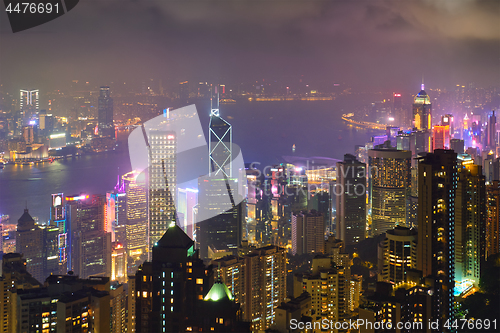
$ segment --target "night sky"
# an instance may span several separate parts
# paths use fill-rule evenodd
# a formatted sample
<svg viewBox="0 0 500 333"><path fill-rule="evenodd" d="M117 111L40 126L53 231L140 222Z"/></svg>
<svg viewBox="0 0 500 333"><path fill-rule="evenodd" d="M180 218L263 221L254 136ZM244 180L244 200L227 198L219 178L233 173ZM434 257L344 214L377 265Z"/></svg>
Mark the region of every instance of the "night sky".
<svg viewBox="0 0 500 333"><path fill-rule="evenodd" d="M500 84L500 1L448 0L406 1L229 1L98 1L82 0L73 10L59 18L36 28L13 34L4 11L0 15L0 81L8 91L34 87L48 90L61 87L75 79L104 84L111 82L157 78L174 82L187 79L217 80L221 82L234 82L264 78L295 78L302 74L314 80L344 82L358 89L410 89L418 85L423 74L428 87L448 87L473 81L478 86L486 87Z"/></svg>

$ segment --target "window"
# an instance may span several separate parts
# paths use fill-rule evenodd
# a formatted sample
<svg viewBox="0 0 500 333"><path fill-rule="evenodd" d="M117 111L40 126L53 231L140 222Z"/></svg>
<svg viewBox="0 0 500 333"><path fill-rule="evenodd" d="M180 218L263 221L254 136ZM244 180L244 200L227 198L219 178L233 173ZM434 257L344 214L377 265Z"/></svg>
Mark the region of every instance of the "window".
<svg viewBox="0 0 500 333"><path fill-rule="evenodd" d="M203 284L203 279L199 278L196 279L196 284L200 284L199 285Z"/></svg>

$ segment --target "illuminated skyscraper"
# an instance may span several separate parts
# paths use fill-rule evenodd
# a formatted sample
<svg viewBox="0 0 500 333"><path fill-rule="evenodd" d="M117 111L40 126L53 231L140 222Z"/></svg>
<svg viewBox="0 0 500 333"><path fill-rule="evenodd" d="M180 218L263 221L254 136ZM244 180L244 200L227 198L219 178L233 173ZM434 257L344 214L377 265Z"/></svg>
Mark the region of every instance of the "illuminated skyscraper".
<svg viewBox="0 0 500 333"><path fill-rule="evenodd" d="M34 90L20 90L20 99L19 101L20 111L24 113L25 115L27 111L34 113L35 113L39 111L39 90L38 89Z"/></svg>
<svg viewBox="0 0 500 333"><path fill-rule="evenodd" d="M242 223L243 217L243 203L239 200L238 185L238 179L240 175L233 171L233 159L232 126L220 116L219 111L218 95L212 98L212 107L210 116L209 133L208 178L199 178L198 186L199 192L199 204L200 216L214 216L198 223L197 241L200 245L200 254L201 258L208 258L209 248L213 251L218 250L227 250L235 252L241 242L243 231ZM224 196L229 196L229 200L221 201ZM210 214L212 210L220 214Z"/></svg>
<svg viewBox="0 0 500 333"><path fill-rule="evenodd" d="M325 233L325 227L323 215L315 211L310 212L292 213L292 223L291 227L292 243L292 255L299 255L307 253L323 253Z"/></svg>
<svg viewBox="0 0 500 333"><path fill-rule="evenodd" d="M423 277L429 277L432 281L432 287L434 291L432 303L432 312L435 320L439 320L440 326L444 332L450 332L443 327L446 320L454 317L455 258L455 196L458 178L457 165L457 154L450 150L438 150L433 153L429 153L420 160L418 168L418 234L417 257L417 269L423 272Z"/></svg>
<svg viewBox="0 0 500 333"><path fill-rule="evenodd" d="M139 259L148 252L148 212L146 179L145 174L137 171L132 171L122 176L123 183L126 196L125 203L126 221L122 222L125 226L125 246L127 251L127 255L134 261Z"/></svg>
<svg viewBox="0 0 500 333"><path fill-rule="evenodd" d="M113 111L113 100L110 96L110 88L107 86L101 86L100 89L100 94L98 98L98 130L100 136L114 137L115 133L114 134Z"/></svg>
<svg viewBox="0 0 500 333"><path fill-rule="evenodd" d="M336 238L342 240L347 245L355 244L365 239L366 235L366 165L360 162L352 155L346 154L343 161L337 163L337 181L335 189L337 214L336 227Z"/></svg>
<svg viewBox="0 0 500 333"><path fill-rule="evenodd" d="M406 150L384 149L374 149L369 151L370 185L369 189L372 219L372 235L375 236L386 232L393 229L396 225L406 226L407 205L407 201L410 194L411 180L411 152Z"/></svg>
<svg viewBox="0 0 500 333"><path fill-rule="evenodd" d="M496 120L495 111L493 110L488 120L487 135L487 140L486 144L489 149L495 150L496 146L496 137L497 133L496 126Z"/></svg>
<svg viewBox="0 0 500 333"><path fill-rule="evenodd" d="M177 210L179 222L179 226L184 230L191 239L194 239L195 233L195 223L196 219L198 190L190 188L178 188L177 205Z"/></svg>
<svg viewBox="0 0 500 333"><path fill-rule="evenodd" d="M433 127L433 150L440 149L449 149L450 147L449 126L450 125L443 126L437 125Z"/></svg>
<svg viewBox="0 0 500 333"><path fill-rule="evenodd" d="M481 274L481 265L484 264L486 247L485 231L486 227L486 200L485 177L482 173L482 167L474 164L470 156L465 159L463 155L459 155L459 160L461 165L458 170L458 185L456 193L455 212L455 280L462 283L468 282L473 283L477 288Z"/></svg>
<svg viewBox="0 0 500 333"><path fill-rule="evenodd" d="M82 278L87 278L90 276L111 276L111 233L104 230L104 215L105 197L97 195L79 195L77 196L65 196L68 228L68 244L71 248L71 252L68 261L68 270L70 270Z"/></svg>
<svg viewBox="0 0 500 333"><path fill-rule="evenodd" d="M413 127L419 130L432 130L432 108L430 98L424 90L424 86L422 83L421 91L415 96L413 106Z"/></svg>
<svg viewBox="0 0 500 333"><path fill-rule="evenodd" d="M228 256L211 262L217 274L226 285L234 296L235 300L241 304L242 316L243 320L250 322L254 331L264 330L275 324L276 308L284 300L286 293L286 253L285 249L274 246L266 246L266 247L255 249L250 253L242 257Z"/></svg>
<svg viewBox="0 0 500 333"><path fill-rule="evenodd" d="M486 190L487 199L486 206L487 210L486 231L486 257L496 254L500 252L500 234L499 230L500 214L500 181L494 180L491 185L487 185Z"/></svg>
<svg viewBox="0 0 500 333"><path fill-rule="evenodd" d="M44 270L44 266L43 249L44 245L43 238L43 231L35 222L29 213L27 208L25 209L23 215L19 218L17 227L16 238L16 252L23 254L26 261L26 270L36 279L40 282L45 281Z"/></svg>
<svg viewBox="0 0 500 333"><path fill-rule="evenodd" d="M135 277L135 284L136 332L140 333L159 332L185 332L187 328L187 317L193 316L197 309L196 305L208 292L212 279L212 270L206 270L203 261L199 258L198 251L194 249L194 243L184 232L180 227L173 222L163 236L152 248L152 262L146 262L139 267Z"/></svg>
<svg viewBox="0 0 500 333"><path fill-rule="evenodd" d="M393 229L386 232L386 238L383 243L383 262L382 273L379 277L379 280L395 283L407 282L407 278L406 274L409 269L416 269L417 261L417 230L399 226L398 226Z"/></svg>
<svg viewBox="0 0 500 333"><path fill-rule="evenodd" d="M169 227L172 220L176 219L175 212L177 176L177 163L176 158L177 148L176 133L172 131L157 131L151 130L149 136L149 151L148 190L149 220L149 229L148 252L154 245L164 234Z"/></svg>

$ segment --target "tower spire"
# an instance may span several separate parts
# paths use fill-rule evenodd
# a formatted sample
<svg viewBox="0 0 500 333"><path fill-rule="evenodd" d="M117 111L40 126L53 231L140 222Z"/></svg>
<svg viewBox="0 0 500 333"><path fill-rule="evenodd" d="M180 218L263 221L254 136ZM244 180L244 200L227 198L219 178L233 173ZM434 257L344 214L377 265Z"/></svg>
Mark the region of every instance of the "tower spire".
<svg viewBox="0 0 500 333"><path fill-rule="evenodd" d="M421 90L425 90L424 87L424 74L422 74L422 77Z"/></svg>

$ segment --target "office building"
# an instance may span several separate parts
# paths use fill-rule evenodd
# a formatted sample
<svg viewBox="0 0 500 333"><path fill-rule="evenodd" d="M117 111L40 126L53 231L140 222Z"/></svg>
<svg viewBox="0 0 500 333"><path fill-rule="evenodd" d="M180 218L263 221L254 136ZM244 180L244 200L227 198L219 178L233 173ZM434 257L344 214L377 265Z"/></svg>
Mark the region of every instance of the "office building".
<svg viewBox="0 0 500 333"><path fill-rule="evenodd" d="M196 240L199 245L201 258L208 258L210 253L214 253L218 251L227 251L235 253L241 242L243 233L244 203L239 192L238 182L243 180L239 173L245 170L233 170L233 157L232 126L219 115L218 95L214 104L212 100L209 128L209 136L208 177L200 177L198 183L199 196L198 197L199 210Z"/></svg>
<svg viewBox="0 0 500 333"><path fill-rule="evenodd" d="M373 149L368 152L369 158L370 182L369 194L371 211L372 229L372 235L375 236L386 232L399 225L406 226L407 208L411 185L411 152L392 149Z"/></svg>
<svg viewBox="0 0 500 333"><path fill-rule="evenodd" d="M207 271L202 261L199 257L198 250L194 250L194 243L178 225L173 221L161 239L157 241L153 248L152 261L143 263L139 268L135 277L135 326L136 332L185 332L188 326L188 318L194 316L197 310L197 302L203 300L211 285L212 271Z"/></svg>
<svg viewBox="0 0 500 333"><path fill-rule="evenodd" d="M126 283L127 277L127 254L126 250L121 243L114 242L112 246L111 261L111 281L117 281L121 283Z"/></svg>
<svg viewBox="0 0 500 333"><path fill-rule="evenodd" d="M420 92L415 96L413 106L413 128L417 130L423 130L427 131L432 129L432 107L431 103L430 98L427 94L424 89L424 85L422 84Z"/></svg>
<svg viewBox="0 0 500 333"><path fill-rule="evenodd" d="M486 147L495 151L496 147L496 137L497 133L496 124L496 120L495 111L493 110L491 115L490 115L488 119L487 130L487 134Z"/></svg>
<svg viewBox="0 0 500 333"><path fill-rule="evenodd" d="M148 196L149 220L148 251L150 251L156 242L159 241L169 227L172 220L175 220L175 212L177 177L177 163L176 158L177 148L176 133L171 131L151 131L149 134L149 157L150 161L148 173Z"/></svg>
<svg viewBox="0 0 500 333"><path fill-rule="evenodd" d="M137 171L132 171L122 176L123 185L125 193L124 207L125 213L125 221L119 222L125 226L125 241L123 245L126 247L127 255L132 262L139 261L148 253L148 216L147 187L145 174Z"/></svg>
<svg viewBox="0 0 500 333"><path fill-rule="evenodd" d="M447 319L454 317L455 258L455 195L457 188L458 177L457 166L457 154L450 150L438 150L433 153L428 153L419 161L418 170L418 234L417 257L417 269L422 271L424 277L429 277L432 282L433 293L432 308L433 319L438 320L442 328Z"/></svg>
<svg viewBox="0 0 500 333"><path fill-rule="evenodd" d="M110 88L107 86L101 86L98 99L98 130L99 136L104 137L115 137L115 133L113 119L113 100L110 96Z"/></svg>
<svg viewBox="0 0 500 333"><path fill-rule="evenodd" d="M382 267L379 268L379 281L391 282L395 284L403 282L407 282L407 272L411 269L416 269L417 265L417 229L398 226L393 229L386 231L386 237L383 243L382 258Z"/></svg>
<svg viewBox="0 0 500 333"><path fill-rule="evenodd" d="M307 253L323 253L324 249L325 231L324 219L321 213L314 211L308 212L292 213L291 235L292 241L292 255L299 255Z"/></svg>
<svg viewBox="0 0 500 333"><path fill-rule="evenodd" d="M337 163L337 182L335 188L337 214L336 229L336 238L340 239L347 245L355 244L366 238L366 165L360 162L352 155L346 154L343 161Z"/></svg>
<svg viewBox="0 0 500 333"><path fill-rule="evenodd" d="M433 128L433 150L440 149L450 149L450 139L449 132L450 134L449 125L444 126L436 125Z"/></svg>
<svg viewBox="0 0 500 333"><path fill-rule="evenodd" d="M112 249L111 234L104 229L104 209L106 201L104 196L83 194L75 196L65 196L66 203L68 246L71 250L68 260L68 271L72 271L81 278L85 279L91 276L111 276L111 255Z"/></svg>
<svg viewBox="0 0 500 333"><path fill-rule="evenodd" d="M26 115L27 115L27 112L34 114L39 111L39 90L37 89L35 90L20 90L20 96L19 103L20 111Z"/></svg>
<svg viewBox="0 0 500 333"><path fill-rule="evenodd" d="M458 154L463 154L464 152L464 140L458 139L451 139L450 142L450 149L453 150Z"/></svg>
<svg viewBox="0 0 500 333"><path fill-rule="evenodd" d="M43 247L44 249L43 231L35 222L29 213L28 209L25 209L23 215L18 220L16 236L16 253L22 253L27 263L26 268L29 273L36 279L42 282L45 280L44 271L44 266Z"/></svg>

